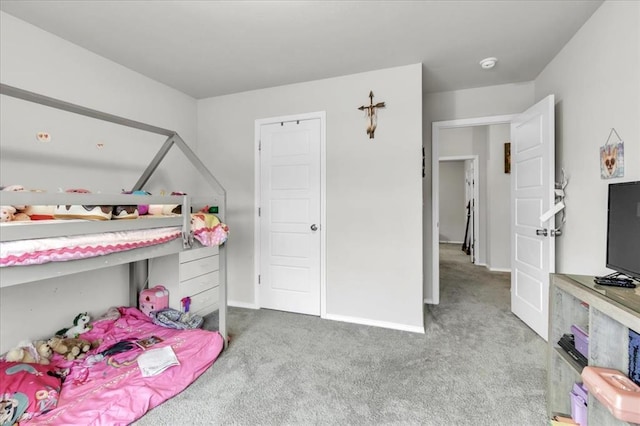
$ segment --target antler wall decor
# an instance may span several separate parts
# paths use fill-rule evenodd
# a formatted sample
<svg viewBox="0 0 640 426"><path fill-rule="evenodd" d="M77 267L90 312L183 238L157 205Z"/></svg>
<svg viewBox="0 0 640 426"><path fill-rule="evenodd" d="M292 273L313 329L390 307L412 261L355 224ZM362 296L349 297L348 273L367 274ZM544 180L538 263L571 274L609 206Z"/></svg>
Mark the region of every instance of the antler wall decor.
<svg viewBox="0 0 640 426"><path fill-rule="evenodd" d="M385 108L385 102L380 102L376 104L373 104L373 98L374 96L371 90L369 95L370 99L370 105L366 106L367 105L360 106L358 109L362 111L366 111L367 123L367 129L366 131L370 139L374 139L374 133L377 126L377 108Z"/></svg>

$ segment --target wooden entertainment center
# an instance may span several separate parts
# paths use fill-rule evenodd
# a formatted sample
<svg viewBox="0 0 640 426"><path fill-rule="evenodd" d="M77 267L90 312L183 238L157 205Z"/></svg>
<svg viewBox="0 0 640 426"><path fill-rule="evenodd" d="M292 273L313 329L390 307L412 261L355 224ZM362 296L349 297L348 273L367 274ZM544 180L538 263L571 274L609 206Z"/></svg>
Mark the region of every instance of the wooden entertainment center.
<svg viewBox="0 0 640 426"><path fill-rule="evenodd" d="M595 285L592 276L553 274L551 279L549 317L547 410L550 417L556 413L570 414L571 408L570 392L575 382L581 382L582 366L556 343L566 333L570 333L571 325L578 325L589 330L588 365L616 369L627 375L629 371L629 329L640 334L640 286L633 289ZM590 393L588 404L588 425L606 426L611 425L629 425L615 417Z"/></svg>

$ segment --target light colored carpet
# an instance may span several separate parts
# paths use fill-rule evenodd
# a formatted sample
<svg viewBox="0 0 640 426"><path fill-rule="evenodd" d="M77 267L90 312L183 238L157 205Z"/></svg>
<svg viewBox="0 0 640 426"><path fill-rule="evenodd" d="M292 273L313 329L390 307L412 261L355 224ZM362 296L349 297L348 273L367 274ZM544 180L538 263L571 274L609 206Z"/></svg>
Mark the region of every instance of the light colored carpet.
<svg viewBox="0 0 640 426"><path fill-rule="evenodd" d="M443 245L441 252L441 305L428 307L425 317L426 335L324 320L315 317L265 310L230 309L229 322L232 341L213 366L185 391L146 414L136 425L202 425L225 424L250 425L284 425L336 424L365 425L388 424L453 425L547 425L545 407L545 342L510 312L509 274L490 272L483 267L472 266L458 245ZM215 327L216 318L207 318L206 327Z"/></svg>

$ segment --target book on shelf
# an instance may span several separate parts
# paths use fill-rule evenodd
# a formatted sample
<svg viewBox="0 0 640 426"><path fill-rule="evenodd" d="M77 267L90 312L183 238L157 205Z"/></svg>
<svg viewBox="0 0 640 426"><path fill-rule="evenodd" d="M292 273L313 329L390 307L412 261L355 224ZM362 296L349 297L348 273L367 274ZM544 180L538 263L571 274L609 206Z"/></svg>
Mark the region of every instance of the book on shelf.
<svg viewBox="0 0 640 426"><path fill-rule="evenodd" d="M558 342L558 345L573 359L582 367L586 367L588 365L588 361L586 357L582 354L575 348L574 337L572 334L564 334Z"/></svg>

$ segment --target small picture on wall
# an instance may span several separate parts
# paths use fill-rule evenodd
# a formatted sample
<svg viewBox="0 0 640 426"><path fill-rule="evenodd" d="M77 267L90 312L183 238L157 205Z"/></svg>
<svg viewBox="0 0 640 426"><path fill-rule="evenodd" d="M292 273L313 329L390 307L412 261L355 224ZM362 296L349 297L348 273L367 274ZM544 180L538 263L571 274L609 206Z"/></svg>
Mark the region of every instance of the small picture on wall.
<svg viewBox="0 0 640 426"><path fill-rule="evenodd" d="M606 144L600 148L600 160L601 178L606 179L622 177L624 176L624 141L613 144Z"/></svg>
<svg viewBox="0 0 640 426"><path fill-rule="evenodd" d="M504 173L510 173L511 171L511 151L510 142L508 142L504 144Z"/></svg>

